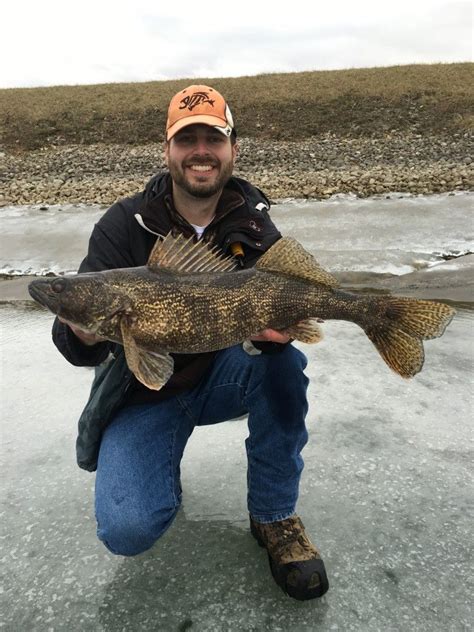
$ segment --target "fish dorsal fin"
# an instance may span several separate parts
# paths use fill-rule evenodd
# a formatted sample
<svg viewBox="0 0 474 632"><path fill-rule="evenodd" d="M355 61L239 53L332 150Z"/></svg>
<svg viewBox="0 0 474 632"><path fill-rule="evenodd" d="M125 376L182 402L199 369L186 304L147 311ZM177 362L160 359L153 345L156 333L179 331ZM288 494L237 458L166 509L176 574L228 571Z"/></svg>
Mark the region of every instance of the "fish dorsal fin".
<svg viewBox="0 0 474 632"><path fill-rule="evenodd" d="M194 242L194 237L186 238L181 234L175 237L169 232L165 238L159 237L155 244L148 261L147 266L154 271L165 268L179 273L220 272L232 271L237 266L232 258L223 256L218 247L211 248L203 241Z"/></svg>
<svg viewBox="0 0 474 632"><path fill-rule="evenodd" d="M278 273L300 278L315 283L331 287L339 287L339 282L332 275L322 268L310 253L306 251L300 243L291 237L282 237L267 251L257 261L256 268L265 271Z"/></svg>

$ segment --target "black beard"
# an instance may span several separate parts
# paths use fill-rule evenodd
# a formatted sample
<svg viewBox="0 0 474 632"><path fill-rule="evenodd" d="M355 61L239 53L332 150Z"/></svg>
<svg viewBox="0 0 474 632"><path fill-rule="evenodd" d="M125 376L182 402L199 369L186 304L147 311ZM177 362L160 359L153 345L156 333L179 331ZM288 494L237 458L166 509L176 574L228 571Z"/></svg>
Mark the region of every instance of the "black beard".
<svg viewBox="0 0 474 632"><path fill-rule="evenodd" d="M198 198L202 199L211 197L223 189L229 178L222 182L220 177L214 184L204 188L191 185L185 180L183 178L183 181L175 180L176 184L180 186L188 193L192 196Z"/></svg>

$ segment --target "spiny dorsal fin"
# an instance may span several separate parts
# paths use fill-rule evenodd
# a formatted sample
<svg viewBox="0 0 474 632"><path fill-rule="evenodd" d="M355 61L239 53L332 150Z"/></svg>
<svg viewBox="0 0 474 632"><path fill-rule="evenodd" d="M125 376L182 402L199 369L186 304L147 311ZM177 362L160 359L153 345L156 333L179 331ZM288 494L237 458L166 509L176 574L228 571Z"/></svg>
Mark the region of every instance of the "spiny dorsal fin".
<svg viewBox="0 0 474 632"><path fill-rule="evenodd" d="M316 283L332 287L338 287L339 283L333 276L322 268L310 253L307 252L299 242L290 237L282 237L267 251L260 257L256 264L256 268L265 271L278 273L301 278Z"/></svg>
<svg viewBox="0 0 474 632"><path fill-rule="evenodd" d="M150 255L147 265L152 271L161 268L166 268L181 273L210 272L226 272L235 269L236 264L233 259L223 256L217 247L211 248L204 242L199 241L195 243L193 237L186 238L181 234L175 237L170 233L164 238L159 237Z"/></svg>

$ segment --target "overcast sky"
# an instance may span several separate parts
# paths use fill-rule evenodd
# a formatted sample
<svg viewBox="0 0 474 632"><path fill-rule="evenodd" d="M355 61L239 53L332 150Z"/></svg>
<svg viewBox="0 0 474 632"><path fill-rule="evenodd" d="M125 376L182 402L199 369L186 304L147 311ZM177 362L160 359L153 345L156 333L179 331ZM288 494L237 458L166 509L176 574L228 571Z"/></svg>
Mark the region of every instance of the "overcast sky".
<svg viewBox="0 0 474 632"><path fill-rule="evenodd" d="M472 61L472 2L464 0L398 0L394 1L342 0L310 1L222 0L183 0L166 3L160 0L11 0L2 3L0 47L1 60L0 87L15 87L143 81L179 78L239 76L270 72L285 72L394 65L398 64Z"/></svg>

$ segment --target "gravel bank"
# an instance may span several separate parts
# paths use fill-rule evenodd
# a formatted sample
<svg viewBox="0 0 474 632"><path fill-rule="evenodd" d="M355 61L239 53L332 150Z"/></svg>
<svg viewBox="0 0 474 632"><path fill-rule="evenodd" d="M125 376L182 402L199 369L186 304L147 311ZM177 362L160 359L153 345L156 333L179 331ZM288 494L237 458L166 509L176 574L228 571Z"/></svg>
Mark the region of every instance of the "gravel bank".
<svg viewBox="0 0 474 632"><path fill-rule="evenodd" d="M240 139L240 155L235 173L260 186L273 200L291 197L304 198L327 198L336 193L352 193L361 197L392 192L404 192L421 194L474 189L473 136L467 133L444 136L400 135L395 133L382 138L368 139L338 138L332 135L295 142L269 141L246 138ZM53 147L19 154L1 153L1 179L3 194L0 204L16 204L81 202L110 204L117 199L140 190L145 182L164 165L162 159L162 145L156 144L135 146L97 144Z"/></svg>

